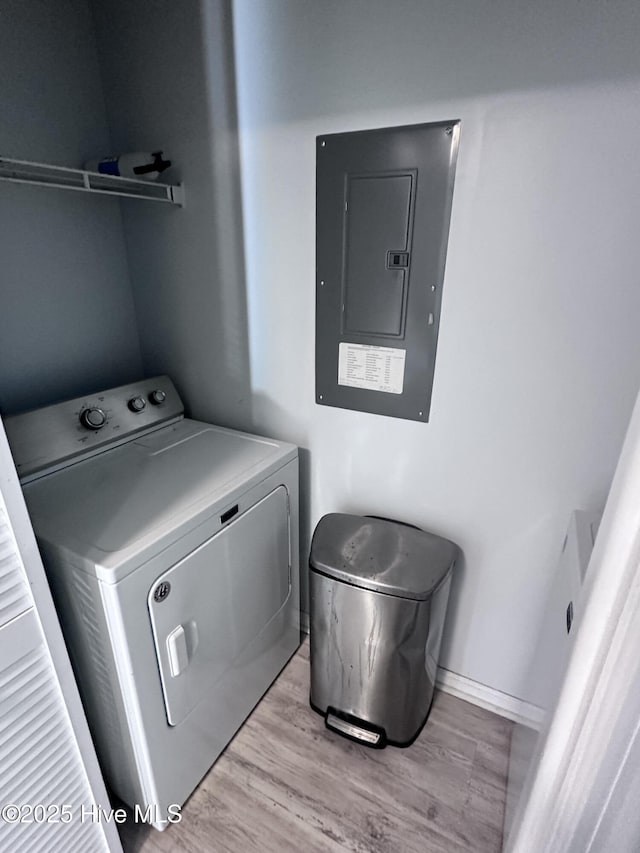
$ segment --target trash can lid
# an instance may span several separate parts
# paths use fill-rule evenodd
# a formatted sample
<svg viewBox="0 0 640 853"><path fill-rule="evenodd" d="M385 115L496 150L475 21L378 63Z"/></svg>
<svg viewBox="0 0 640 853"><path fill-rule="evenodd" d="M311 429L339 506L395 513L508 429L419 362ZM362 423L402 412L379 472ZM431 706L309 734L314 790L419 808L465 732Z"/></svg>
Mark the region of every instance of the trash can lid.
<svg viewBox="0 0 640 853"><path fill-rule="evenodd" d="M332 513L322 517L315 530L311 545L310 564L312 569L336 579L363 588L404 598L419 600L426 600L444 578L453 564L459 548L449 540L399 522L371 517Z"/></svg>

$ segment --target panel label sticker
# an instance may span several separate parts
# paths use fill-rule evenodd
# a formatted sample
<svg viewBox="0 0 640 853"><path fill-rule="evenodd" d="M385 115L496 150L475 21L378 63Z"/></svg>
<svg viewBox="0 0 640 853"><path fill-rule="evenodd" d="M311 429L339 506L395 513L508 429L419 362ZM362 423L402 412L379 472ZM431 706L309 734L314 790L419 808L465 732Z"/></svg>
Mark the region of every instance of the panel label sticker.
<svg viewBox="0 0 640 853"><path fill-rule="evenodd" d="M339 347L338 372L338 384L341 385L396 394L402 394L403 390L406 350L395 348L340 342Z"/></svg>

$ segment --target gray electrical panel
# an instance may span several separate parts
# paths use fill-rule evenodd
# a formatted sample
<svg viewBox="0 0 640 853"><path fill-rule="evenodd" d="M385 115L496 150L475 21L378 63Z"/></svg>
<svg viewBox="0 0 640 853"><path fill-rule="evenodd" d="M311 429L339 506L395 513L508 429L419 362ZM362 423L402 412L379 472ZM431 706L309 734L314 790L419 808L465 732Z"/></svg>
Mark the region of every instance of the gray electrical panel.
<svg viewBox="0 0 640 853"><path fill-rule="evenodd" d="M316 403L425 422L429 415L460 122L452 121L368 131L325 135L317 138L316 342Z"/></svg>

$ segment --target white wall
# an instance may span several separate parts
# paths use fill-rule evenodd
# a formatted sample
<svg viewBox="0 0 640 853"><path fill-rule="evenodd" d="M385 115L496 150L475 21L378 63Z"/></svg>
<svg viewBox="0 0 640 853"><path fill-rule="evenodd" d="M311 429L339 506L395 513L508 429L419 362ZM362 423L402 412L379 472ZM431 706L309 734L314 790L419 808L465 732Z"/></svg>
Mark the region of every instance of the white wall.
<svg viewBox="0 0 640 853"><path fill-rule="evenodd" d="M138 378L142 368L118 201L66 191L4 184L0 184L0 254L3 262L0 289L0 410L6 414ZM109 152L111 148L97 60L92 20L86 0L33 1L7 0L0 6L0 152L7 157L38 160L79 167L90 157Z"/></svg>
<svg viewBox="0 0 640 853"><path fill-rule="evenodd" d="M465 553L455 581L442 661L447 668L507 693L527 699L523 678L551 571L557 559L572 508L595 510L602 507L640 378L639 285L640 172L635 142L640 132L640 15L632 2L512 3L471 0L455 3L415 0L325 0L234 0L234 16L255 429L292 440L309 450L308 529L303 532L303 557L310 530L323 512L338 511L392 515L457 540ZM430 424L424 425L314 405L314 162L316 134L448 119L463 119Z"/></svg>
<svg viewBox="0 0 640 853"><path fill-rule="evenodd" d="M164 151L174 164L162 179L186 184L186 208L141 208L134 202L123 206L130 266L138 314L145 375L166 372L174 378L191 416L238 428L250 425L251 397L238 173L234 77L228 0L135 0L112 0L107 4L94 0L93 5L114 151Z"/></svg>

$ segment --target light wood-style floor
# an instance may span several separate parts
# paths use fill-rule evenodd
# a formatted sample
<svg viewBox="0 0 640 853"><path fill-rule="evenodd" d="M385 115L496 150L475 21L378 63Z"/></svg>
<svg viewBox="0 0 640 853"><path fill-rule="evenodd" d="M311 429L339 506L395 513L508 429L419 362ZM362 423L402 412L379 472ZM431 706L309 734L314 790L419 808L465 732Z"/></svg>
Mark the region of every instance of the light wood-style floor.
<svg viewBox="0 0 640 853"><path fill-rule="evenodd" d="M419 853L496 853L500 852L511 722L443 693L437 693L430 717L418 740L408 749L387 748L379 751L355 744L327 730L321 717L311 710L308 703L309 677L308 642L304 643L185 806L182 821L161 833L134 823L121 827L125 853L249 853Z"/></svg>

